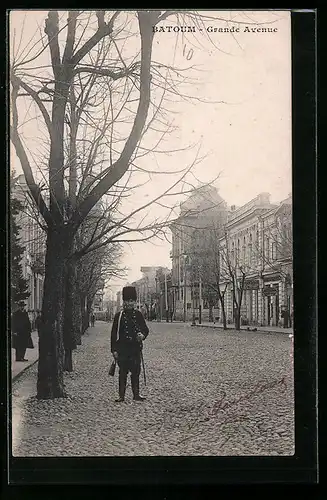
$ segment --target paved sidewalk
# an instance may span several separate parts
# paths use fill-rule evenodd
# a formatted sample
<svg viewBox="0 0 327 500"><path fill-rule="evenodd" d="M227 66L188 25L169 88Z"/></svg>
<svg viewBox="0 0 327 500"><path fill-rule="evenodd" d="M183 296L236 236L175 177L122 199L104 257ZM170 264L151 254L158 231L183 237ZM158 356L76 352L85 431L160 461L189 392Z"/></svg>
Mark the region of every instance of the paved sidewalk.
<svg viewBox="0 0 327 500"><path fill-rule="evenodd" d="M25 356L28 362L17 362L15 359L15 349L11 348L11 361L12 381L16 379L19 375L32 365L38 360L38 334L35 329L31 334L34 346L34 349L27 349Z"/></svg>

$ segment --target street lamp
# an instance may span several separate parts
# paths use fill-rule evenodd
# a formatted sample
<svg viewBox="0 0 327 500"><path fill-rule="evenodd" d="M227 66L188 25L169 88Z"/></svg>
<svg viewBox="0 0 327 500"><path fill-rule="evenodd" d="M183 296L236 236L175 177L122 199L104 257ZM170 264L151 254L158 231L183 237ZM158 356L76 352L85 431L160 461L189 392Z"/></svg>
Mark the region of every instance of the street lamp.
<svg viewBox="0 0 327 500"><path fill-rule="evenodd" d="M192 322L191 326L196 326L195 317L195 296L194 283L194 279L193 277L192 284Z"/></svg>
<svg viewBox="0 0 327 500"><path fill-rule="evenodd" d="M187 254L183 253L182 255L184 266L184 270L183 268L184 274L184 278L183 276L184 282L184 302L183 319L184 324L186 321L186 303L187 305L186 298L186 290L187 292L186 283L186 266Z"/></svg>
<svg viewBox="0 0 327 500"><path fill-rule="evenodd" d="M156 314L157 318L156 318L158 322L160 322L159 311L159 301L158 284L158 278L156 275L155 279L156 287Z"/></svg>
<svg viewBox="0 0 327 500"><path fill-rule="evenodd" d="M177 286L179 285L173 284L171 288L172 288L172 310L173 314L171 320L176 319L176 289L180 288Z"/></svg>

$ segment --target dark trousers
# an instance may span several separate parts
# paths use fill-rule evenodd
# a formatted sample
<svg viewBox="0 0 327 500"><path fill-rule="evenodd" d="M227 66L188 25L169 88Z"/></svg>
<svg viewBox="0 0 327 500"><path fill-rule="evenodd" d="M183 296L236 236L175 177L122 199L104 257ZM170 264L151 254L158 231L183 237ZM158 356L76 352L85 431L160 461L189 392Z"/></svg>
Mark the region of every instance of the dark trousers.
<svg viewBox="0 0 327 500"><path fill-rule="evenodd" d="M24 359L26 351L26 347L19 346L17 347L16 348L16 361L22 361Z"/></svg>
<svg viewBox="0 0 327 500"><path fill-rule="evenodd" d="M125 395L127 380L128 372L132 373L131 374L131 383L133 395L134 398L139 396L139 379L141 368L141 352L126 352L122 353L119 353L118 357L119 375L119 398L124 399Z"/></svg>

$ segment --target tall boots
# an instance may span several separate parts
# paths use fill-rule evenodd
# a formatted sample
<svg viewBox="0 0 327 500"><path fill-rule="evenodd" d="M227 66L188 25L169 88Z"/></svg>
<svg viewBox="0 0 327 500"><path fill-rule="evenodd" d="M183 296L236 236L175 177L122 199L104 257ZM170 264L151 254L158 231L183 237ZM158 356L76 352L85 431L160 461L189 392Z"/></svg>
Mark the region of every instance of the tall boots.
<svg viewBox="0 0 327 500"><path fill-rule="evenodd" d="M119 398L114 401L116 402L124 402L125 398L125 394L127 381L127 375L128 373L124 370L125 371L120 371L119 376ZM145 401L146 398L140 396L139 391L139 374L135 373L131 373L131 383L133 395L133 400L136 401Z"/></svg>
<svg viewBox="0 0 327 500"><path fill-rule="evenodd" d="M136 401L143 401L147 398L142 397L139 393L139 374L136 374L132 373L131 376L131 381L133 396L133 400Z"/></svg>

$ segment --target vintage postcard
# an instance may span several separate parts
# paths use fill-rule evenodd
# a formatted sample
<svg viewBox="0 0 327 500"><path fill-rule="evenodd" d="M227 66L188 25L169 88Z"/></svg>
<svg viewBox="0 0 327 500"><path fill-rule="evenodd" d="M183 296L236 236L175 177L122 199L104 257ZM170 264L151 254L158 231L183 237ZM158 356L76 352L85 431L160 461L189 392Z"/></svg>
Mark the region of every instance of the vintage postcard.
<svg viewBox="0 0 327 500"><path fill-rule="evenodd" d="M292 145L292 27L290 10L229 11L145 10L136 11L46 10L13 10L9 12L10 88L11 357L12 393L11 449L13 457L293 457L295 453L294 324Z"/></svg>

